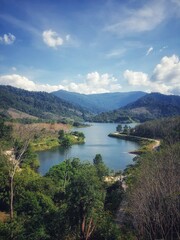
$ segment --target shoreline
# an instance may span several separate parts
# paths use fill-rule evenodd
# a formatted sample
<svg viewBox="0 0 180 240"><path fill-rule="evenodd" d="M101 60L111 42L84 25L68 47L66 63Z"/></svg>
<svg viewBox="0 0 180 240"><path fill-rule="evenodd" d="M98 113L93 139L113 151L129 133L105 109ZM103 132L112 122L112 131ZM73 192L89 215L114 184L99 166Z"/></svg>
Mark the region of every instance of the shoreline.
<svg viewBox="0 0 180 240"><path fill-rule="evenodd" d="M139 149L132 151L128 152L131 154L133 154L140 155L149 151L156 150L160 145L160 140L148 138L141 137L137 136L122 134L123 133L113 132L115 133L111 133L108 135L109 137L118 138L124 140L133 141L139 143L140 147Z"/></svg>

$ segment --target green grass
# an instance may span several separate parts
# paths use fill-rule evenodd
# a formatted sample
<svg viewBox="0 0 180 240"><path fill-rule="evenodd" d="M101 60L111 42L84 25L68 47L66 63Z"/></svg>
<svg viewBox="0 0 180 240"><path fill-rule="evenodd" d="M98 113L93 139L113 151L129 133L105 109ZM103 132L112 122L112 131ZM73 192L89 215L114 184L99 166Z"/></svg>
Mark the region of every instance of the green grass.
<svg viewBox="0 0 180 240"><path fill-rule="evenodd" d="M57 137L53 136L53 137L48 136L48 137L39 138L35 140L31 143L31 145L34 151L39 151L48 150L56 147L61 146ZM82 144L84 143L84 139L79 137L76 137L70 134L68 134L68 138L70 139L70 143L73 145L74 144Z"/></svg>

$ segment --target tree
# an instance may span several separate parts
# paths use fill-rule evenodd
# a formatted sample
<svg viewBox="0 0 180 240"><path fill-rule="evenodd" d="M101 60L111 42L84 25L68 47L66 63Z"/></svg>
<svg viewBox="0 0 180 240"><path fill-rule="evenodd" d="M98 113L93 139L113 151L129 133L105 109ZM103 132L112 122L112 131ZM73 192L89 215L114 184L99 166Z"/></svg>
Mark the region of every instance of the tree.
<svg viewBox="0 0 180 240"><path fill-rule="evenodd" d="M130 129L126 124L123 129L123 134L127 134L128 136Z"/></svg>
<svg viewBox="0 0 180 240"><path fill-rule="evenodd" d="M60 141L63 137L64 138L65 133L64 130L59 130L58 134L58 138Z"/></svg>
<svg viewBox="0 0 180 240"><path fill-rule="evenodd" d="M143 161L138 162L139 165L135 172L134 177L134 183L131 189L129 196L129 209L133 218L133 222L134 226L137 231L138 235L138 239L168 239L170 240L179 239L180 233L180 214L179 216L180 208L179 200L180 182L179 183L180 167L179 163L180 155L180 147L178 143L176 145L168 147L166 145L166 149L156 153L153 153L143 157Z"/></svg>
<svg viewBox="0 0 180 240"><path fill-rule="evenodd" d="M61 144L61 146L66 149L70 147L72 145L71 142L71 141L68 136L66 136L62 139Z"/></svg>
<svg viewBox="0 0 180 240"><path fill-rule="evenodd" d="M16 172L20 169L20 165L22 162L24 158L24 155L28 147L30 142L34 135L34 129L31 128L26 126L21 125L20 124L14 133L14 135L12 143L12 148L10 152L9 150L9 169L10 189L10 216L11 220L13 219L14 215L14 179ZM18 138L17 136L18 134Z"/></svg>
<svg viewBox="0 0 180 240"><path fill-rule="evenodd" d="M95 158L93 160L94 165L96 166L103 163L102 157L101 154L96 154Z"/></svg>
<svg viewBox="0 0 180 240"><path fill-rule="evenodd" d="M90 237L98 223L99 212L103 211L104 201L104 197L105 195L100 181L96 173L95 168L91 164L87 163L88 164L81 164L75 175L73 175L69 185L67 189L68 203L68 214L71 227L76 231L78 235L78 239L86 240L90 239Z"/></svg>
<svg viewBox="0 0 180 240"><path fill-rule="evenodd" d="M120 124L116 127L116 131L120 133L122 132L122 125Z"/></svg>
<svg viewBox="0 0 180 240"><path fill-rule="evenodd" d="M100 178L101 181L105 175L106 177L109 173L109 170L104 163L102 158L101 154L96 154L95 158L93 160L94 165L96 169L98 177Z"/></svg>

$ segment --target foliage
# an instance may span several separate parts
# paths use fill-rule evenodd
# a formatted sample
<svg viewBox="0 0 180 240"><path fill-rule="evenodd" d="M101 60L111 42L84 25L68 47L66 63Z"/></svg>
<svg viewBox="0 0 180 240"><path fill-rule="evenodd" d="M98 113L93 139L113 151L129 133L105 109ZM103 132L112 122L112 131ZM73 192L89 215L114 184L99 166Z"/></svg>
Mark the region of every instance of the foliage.
<svg viewBox="0 0 180 240"><path fill-rule="evenodd" d="M5 122L6 121L0 118L0 145L1 149L5 149L10 147L11 146L12 134L12 128L11 126L6 124Z"/></svg>
<svg viewBox="0 0 180 240"><path fill-rule="evenodd" d="M66 149L67 148L69 148L72 144L79 143L84 143L85 136L84 135L82 132L74 131L75 132L66 133L63 130L59 131L59 137L58 135L59 143L62 147Z"/></svg>
<svg viewBox="0 0 180 240"><path fill-rule="evenodd" d="M118 124L117 128L116 126L116 131L120 133L122 132L122 125L120 124Z"/></svg>
<svg viewBox="0 0 180 240"><path fill-rule="evenodd" d="M101 154L96 154L95 159L94 157L93 162L97 172L97 174L101 181L103 180L103 177L107 176L109 174L109 170L104 163L102 159L102 158Z"/></svg>
<svg viewBox="0 0 180 240"><path fill-rule="evenodd" d="M107 187L106 191L105 208L107 210L115 214L117 211L119 207L122 200L123 195L124 193L124 189L123 191L122 185L120 181L118 181L116 182L111 185Z"/></svg>
<svg viewBox="0 0 180 240"><path fill-rule="evenodd" d="M126 123L130 123L134 121L137 122L144 122L149 120L158 119L164 117L171 117L180 115L180 96L176 96L172 95L169 96L158 93L150 93L152 94L147 94L134 102L130 103L127 105L116 110L108 112L104 112L99 114L94 117L92 117L91 121L100 122L107 122Z"/></svg>
<svg viewBox="0 0 180 240"><path fill-rule="evenodd" d="M173 117L171 118L166 118L159 120L150 121L143 124L138 125L133 129L132 134L133 135L143 137L151 138L155 139L160 138L158 139L163 139L164 142L168 144L172 144L177 142L180 141L180 117Z"/></svg>
<svg viewBox="0 0 180 240"><path fill-rule="evenodd" d="M16 88L9 86L0 86L0 108L4 109L13 108L28 114L35 116L39 118L48 119L55 119L57 120L62 118L63 117L77 119L77 120L82 119L82 115L86 113L83 109L77 106L76 107L73 105L51 94L44 92L32 92Z"/></svg>

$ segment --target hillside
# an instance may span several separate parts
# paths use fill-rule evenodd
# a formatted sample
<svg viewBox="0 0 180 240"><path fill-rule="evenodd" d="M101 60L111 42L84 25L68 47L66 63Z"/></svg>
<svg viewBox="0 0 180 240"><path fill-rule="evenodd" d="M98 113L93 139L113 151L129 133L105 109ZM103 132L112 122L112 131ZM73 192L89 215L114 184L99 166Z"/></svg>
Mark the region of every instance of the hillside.
<svg viewBox="0 0 180 240"><path fill-rule="evenodd" d="M82 119L82 116L87 113L81 109L83 108L73 106L73 105L51 94L44 92L33 92L20 89L9 86L4 86L0 85L0 109L3 114L10 114L12 110L22 114L24 113L29 115L29 117L35 116L35 117L47 119L60 119L63 117L75 119Z"/></svg>
<svg viewBox="0 0 180 240"><path fill-rule="evenodd" d="M137 100L138 99L143 96L147 94L146 93L138 91L132 92L118 92L112 93L92 94L88 95L65 91L63 90L58 90L60 91L52 92L52 94L64 100L82 107L83 108L90 112L95 113L99 113L112 110L117 109Z"/></svg>
<svg viewBox="0 0 180 240"><path fill-rule="evenodd" d="M127 105L126 106L110 112L100 114L96 116L92 119L92 121L103 122L128 122L137 121L142 122L159 118L166 117L176 116L180 115L180 96L170 95L165 95L158 93L151 93L146 95L134 102Z"/></svg>

